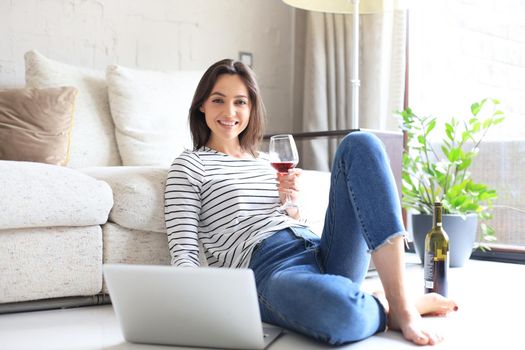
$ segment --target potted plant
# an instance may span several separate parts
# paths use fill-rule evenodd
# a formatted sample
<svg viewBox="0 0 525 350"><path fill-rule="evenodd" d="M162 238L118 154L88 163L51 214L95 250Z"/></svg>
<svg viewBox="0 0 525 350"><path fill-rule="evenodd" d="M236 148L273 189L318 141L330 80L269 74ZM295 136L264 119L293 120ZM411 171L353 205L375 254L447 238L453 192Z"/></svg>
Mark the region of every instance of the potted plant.
<svg viewBox="0 0 525 350"><path fill-rule="evenodd" d="M403 205L411 214L415 249L423 262L425 234L432 228L433 203L440 200L443 204L443 226L449 236L450 248L450 266L461 266L470 258L477 236L478 219L480 220L481 236L480 245L482 249L488 248L482 243L496 240L494 229L486 223L492 218L491 210L493 200L498 196L495 190L484 184L473 182L469 168L478 153L480 144L490 128L504 121L504 114L498 109L499 101L494 99L485 99L471 105L471 115L463 121L453 117L447 121L429 116L418 116L410 108L398 113L402 118L401 126L407 136L406 150L403 156L402 192L403 196ZM438 123L444 123L444 131L440 139L431 139ZM491 104L492 110L487 113L487 109Z"/></svg>

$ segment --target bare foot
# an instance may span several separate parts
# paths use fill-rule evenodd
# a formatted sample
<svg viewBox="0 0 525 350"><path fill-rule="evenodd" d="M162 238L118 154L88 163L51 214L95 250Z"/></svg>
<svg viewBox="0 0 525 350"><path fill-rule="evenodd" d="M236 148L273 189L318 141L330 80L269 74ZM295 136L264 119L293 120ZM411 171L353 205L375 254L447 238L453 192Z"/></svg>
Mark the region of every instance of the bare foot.
<svg viewBox="0 0 525 350"><path fill-rule="evenodd" d="M418 345L434 345L442 341L443 337L426 328L421 321L421 317L415 306L399 309L391 308L388 317L388 324L390 329L402 331L404 338Z"/></svg>
<svg viewBox="0 0 525 350"><path fill-rule="evenodd" d="M443 316L451 312L456 311L459 309L456 303L452 299L444 297L439 294L435 293L427 293L429 294L424 294L418 297L415 303L415 306L420 315ZM379 290L372 293L376 298L378 298L383 305L387 313L389 313L389 305L383 290Z"/></svg>
<svg viewBox="0 0 525 350"><path fill-rule="evenodd" d="M457 311L458 307L456 303L452 300L444 297L439 294L435 293L429 293L423 295L417 299L415 305L420 314L424 315L443 316L453 311Z"/></svg>
<svg viewBox="0 0 525 350"><path fill-rule="evenodd" d="M414 306L409 307L392 309L382 291L377 291L371 294L377 297L384 307L388 317L388 325L390 329L401 331L404 337L408 340L420 345L433 345L442 341L443 337L425 328L421 322L421 315L437 315L442 316L452 311L457 311L458 308L455 302L438 294L434 293L425 294L418 298Z"/></svg>

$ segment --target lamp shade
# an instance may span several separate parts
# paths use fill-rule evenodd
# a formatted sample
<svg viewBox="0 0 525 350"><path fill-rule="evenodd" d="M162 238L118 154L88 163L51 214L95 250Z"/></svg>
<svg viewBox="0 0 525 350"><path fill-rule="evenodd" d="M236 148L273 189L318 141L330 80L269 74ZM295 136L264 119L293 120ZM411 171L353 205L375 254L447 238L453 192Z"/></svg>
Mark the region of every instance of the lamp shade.
<svg viewBox="0 0 525 350"><path fill-rule="evenodd" d="M353 13L353 0L283 0L283 2L293 7L313 11L331 13L346 14ZM408 0L360 0L359 6L361 14L386 12L408 8Z"/></svg>

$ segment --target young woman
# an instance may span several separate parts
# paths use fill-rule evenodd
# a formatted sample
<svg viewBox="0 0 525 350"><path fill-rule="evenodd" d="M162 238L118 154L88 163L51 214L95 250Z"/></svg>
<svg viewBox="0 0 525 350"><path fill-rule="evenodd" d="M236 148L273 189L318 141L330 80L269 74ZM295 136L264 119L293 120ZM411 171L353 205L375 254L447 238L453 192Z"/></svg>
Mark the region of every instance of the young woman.
<svg viewBox="0 0 525 350"><path fill-rule="evenodd" d="M388 328L401 331L406 339L421 345L437 343L443 338L422 326L420 314L431 313L445 314L457 307L453 301L434 294L427 294L413 304L407 299L404 278L404 228L400 218L400 207L392 176L383 147L378 139L369 133L355 132L344 138L336 154L331 175L331 188L323 233L320 239L308 229L299 210L294 208L284 212L279 209L287 193L296 201L299 191L296 183L301 174L299 170L278 177L265 155L257 151L263 132L264 108L253 72L242 63L226 59L213 64L204 74L196 90L189 113L194 150L184 152L174 160L168 175L165 194L165 216L172 266L200 267L199 252L201 248L209 267L250 268L254 271L263 321L285 327L334 345L361 340ZM372 295L362 292L359 287L367 271L370 255L378 271L385 294Z"/></svg>

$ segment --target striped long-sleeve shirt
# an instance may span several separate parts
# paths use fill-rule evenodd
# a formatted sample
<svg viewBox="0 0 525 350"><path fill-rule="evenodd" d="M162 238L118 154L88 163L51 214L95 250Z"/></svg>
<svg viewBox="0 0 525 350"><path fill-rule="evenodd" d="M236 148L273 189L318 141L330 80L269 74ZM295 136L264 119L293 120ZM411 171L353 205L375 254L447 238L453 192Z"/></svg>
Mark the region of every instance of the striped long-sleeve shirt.
<svg viewBox="0 0 525 350"><path fill-rule="evenodd" d="M279 210L280 203L275 172L268 160L263 154L257 159L238 159L211 149L204 147L196 151L186 151L174 160L168 174L165 193L165 216L169 247L172 259L171 264L177 266L199 266L199 240L209 266L224 267L248 267L251 254L256 244L276 231L293 226L304 226L304 224L286 215Z"/></svg>

